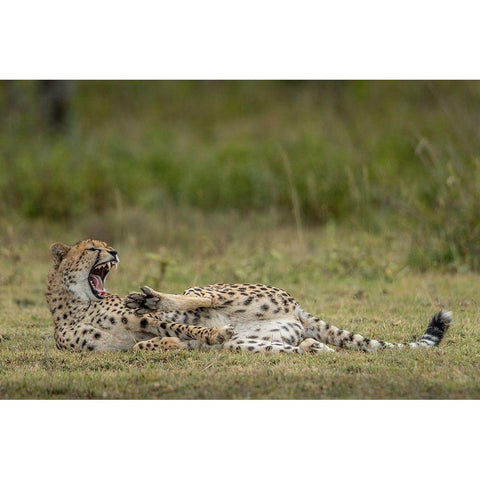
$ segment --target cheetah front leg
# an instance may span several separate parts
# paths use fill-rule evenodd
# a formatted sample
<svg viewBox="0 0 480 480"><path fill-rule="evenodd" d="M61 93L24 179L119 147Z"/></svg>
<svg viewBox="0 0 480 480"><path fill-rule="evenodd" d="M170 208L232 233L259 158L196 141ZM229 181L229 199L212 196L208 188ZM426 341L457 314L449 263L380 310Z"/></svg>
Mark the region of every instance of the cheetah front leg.
<svg viewBox="0 0 480 480"><path fill-rule="evenodd" d="M154 290L147 286L141 287L142 293L138 292L131 292L125 298L125 305L129 308L133 309L139 315L154 311L173 311L171 310L181 311L194 310L198 308L211 308L217 305L217 300L213 297L205 296L201 297L194 295L181 295L162 293Z"/></svg>
<svg viewBox="0 0 480 480"><path fill-rule="evenodd" d="M229 340L233 335L233 328L229 325L218 328L196 327L189 325L167 323L165 326L162 322L161 327L169 334L174 334L179 336L171 337L155 337L145 341L139 342L133 346L133 350L159 351L185 349L191 350L198 349L207 349L216 346L221 349L220 345ZM186 340L178 337L180 336L190 338L192 340Z"/></svg>
<svg viewBox="0 0 480 480"><path fill-rule="evenodd" d="M233 326L229 325L221 327L199 327L187 324L183 324L172 322L160 322L158 326L159 332L162 337L175 337L181 340L191 339L192 340L198 340L208 345L222 344L232 338L234 333Z"/></svg>

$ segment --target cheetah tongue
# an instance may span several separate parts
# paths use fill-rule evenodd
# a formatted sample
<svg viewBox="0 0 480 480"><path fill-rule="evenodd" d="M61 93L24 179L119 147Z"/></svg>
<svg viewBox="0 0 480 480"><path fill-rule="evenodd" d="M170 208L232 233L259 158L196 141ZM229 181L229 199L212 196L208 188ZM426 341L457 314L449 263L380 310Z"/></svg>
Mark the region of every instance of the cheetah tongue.
<svg viewBox="0 0 480 480"><path fill-rule="evenodd" d="M103 282L101 277L99 275L91 274L90 273L89 278L90 283L97 293L98 293L102 295L108 294L104 288Z"/></svg>

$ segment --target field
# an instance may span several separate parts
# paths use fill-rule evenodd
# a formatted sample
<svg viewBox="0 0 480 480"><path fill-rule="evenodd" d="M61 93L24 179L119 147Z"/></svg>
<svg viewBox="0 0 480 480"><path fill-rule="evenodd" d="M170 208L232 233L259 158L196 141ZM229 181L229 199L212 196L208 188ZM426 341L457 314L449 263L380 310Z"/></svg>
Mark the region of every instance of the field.
<svg viewBox="0 0 480 480"><path fill-rule="evenodd" d="M163 217L157 236L158 244L146 247L137 233L114 246L120 251L120 267L110 275L107 287L111 291L124 294L145 283L172 292L179 292L191 285L225 281L263 282L280 286L290 291L307 310L319 314L333 324L360 332L369 337L397 341L409 341L421 335L431 315L441 308L454 310L455 322L439 349L381 352L373 354L345 351L317 356L261 356L223 352L200 352L71 354L57 351L54 346L52 325L44 300L45 277L49 267L48 243L58 238L54 225L49 236L44 223L29 237L30 223L19 222L6 228L12 235L12 242L3 246L0 315L0 398L63 398L238 399L449 398L478 398L480 394L480 328L476 319L476 275L469 273L417 273L404 264L409 242L396 232L380 235L353 233L341 227L312 228L304 232L303 245L299 245L294 227L275 225L270 217L243 219L233 216L206 219L202 214L194 215L187 230L172 228L176 223L187 224L182 212L173 212ZM80 224L67 235L74 239L95 227ZM28 239L18 244L17 238Z"/></svg>
<svg viewBox="0 0 480 480"><path fill-rule="evenodd" d="M478 298L480 170L477 102L480 97L479 82L160 82L80 82L76 85L66 134L48 131L36 103L37 91L34 82L19 82L13 85L0 82L0 106L3 118L0 142L0 398L197 399L383 399L480 398L480 330L477 311ZM52 325L44 298L46 276L50 267L49 245L56 241L72 243L87 236L108 241L119 251L121 263L108 279L107 290L123 295L146 284L163 291L181 292L189 286L220 282L263 282L288 290L305 309L337 325L372 338L402 342L420 337L433 314L440 309L452 310L455 321L439 349L379 352L374 354L345 351L317 356L260 356L214 352L69 354L55 350Z"/></svg>

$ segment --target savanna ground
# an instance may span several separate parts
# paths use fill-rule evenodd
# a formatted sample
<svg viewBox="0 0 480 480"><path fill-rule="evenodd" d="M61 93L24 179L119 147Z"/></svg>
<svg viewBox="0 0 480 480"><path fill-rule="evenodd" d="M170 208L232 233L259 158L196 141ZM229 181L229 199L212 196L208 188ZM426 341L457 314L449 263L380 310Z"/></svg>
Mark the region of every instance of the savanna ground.
<svg viewBox="0 0 480 480"><path fill-rule="evenodd" d="M28 235L29 224L11 225L12 242L4 246L1 268L0 353L0 397L5 398L198 398L208 399L247 398L476 398L480 395L480 328L477 321L477 276L471 273L416 273L403 263L408 247L407 239L393 232L380 236L363 233L354 235L343 228L330 227L305 231L303 247L297 241L295 228L271 225L271 219L216 218L206 223L202 215L184 218L180 212L162 218L157 247L144 248L136 233L117 243L121 261L118 270L112 272L107 282L109 291L124 294L145 283L172 292L180 292L188 286L222 281L233 282L245 280L279 285L291 292L308 311L317 313L332 323L360 332L369 337L407 342L422 334L431 315L440 308L453 309L456 321L439 349L388 351L371 354L340 350L336 353L317 356L265 356L224 352L110 353L74 354L57 351L54 346L52 326L44 299L45 278L50 262L48 251L49 242L62 233L53 227L52 232L42 231L37 242ZM75 226L69 237L78 239L85 230ZM175 229L179 218L187 227Z"/></svg>
<svg viewBox="0 0 480 480"><path fill-rule="evenodd" d="M36 84L27 82L14 85L0 84L0 103L4 120L1 132L0 271L0 398L160 398L171 399L478 398L480 393L480 328L477 321L479 253L479 190L478 82L228 83L162 82L158 83L82 82L76 85L67 133L56 134L45 129L36 102ZM189 286L220 282L261 282L287 289L306 310L336 325L373 338L401 342L419 339L433 313L442 308L453 311L455 322L438 349L386 351L370 354L343 350L319 356L266 356L221 352L199 352L71 354L54 349L53 330L44 299L45 282L50 263L48 248L53 241L72 243L87 236L109 241L119 252L121 264L108 278L107 290L124 295L144 284L167 292L180 292Z"/></svg>

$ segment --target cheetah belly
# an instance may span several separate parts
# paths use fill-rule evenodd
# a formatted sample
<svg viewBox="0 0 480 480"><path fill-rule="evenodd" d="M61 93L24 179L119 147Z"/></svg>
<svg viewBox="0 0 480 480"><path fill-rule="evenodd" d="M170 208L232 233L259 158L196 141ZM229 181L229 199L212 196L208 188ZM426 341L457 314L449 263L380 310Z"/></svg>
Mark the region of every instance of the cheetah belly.
<svg viewBox="0 0 480 480"><path fill-rule="evenodd" d="M301 323L290 318L283 319L261 320L252 320L245 322L240 322L234 325L235 332L233 337L228 343L235 346L243 343L268 342L279 342L295 346L301 343L304 338L304 329Z"/></svg>
<svg viewBox="0 0 480 480"><path fill-rule="evenodd" d="M258 318L254 312L249 311L237 313L233 307L226 309L212 309L191 315L186 314L183 318L174 320L184 323L207 327L221 327L229 324L233 326L235 332L233 337L228 343L240 341L257 340L261 340L267 342L280 342L292 345L298 345L304 338L304 328L299 319L294 316L282 316L277 315L272 318Z"/></svg>
<svg viewBox="0 0 480 480"><path fill-rule="evenodd" d="M185 313L183 317L169 318L172 320L190 324L208 327L221 327L230 324L234 327L236 331L240 328L250 332L255 328L268 329L272 328L274 329L279 328L283 324L298 324L300 328L303 328L297 316L293 314L272 314L274 313L258 314L257 310L251 309L240 312L233 306L226 308L213 308L191 314Z"/></svg>

